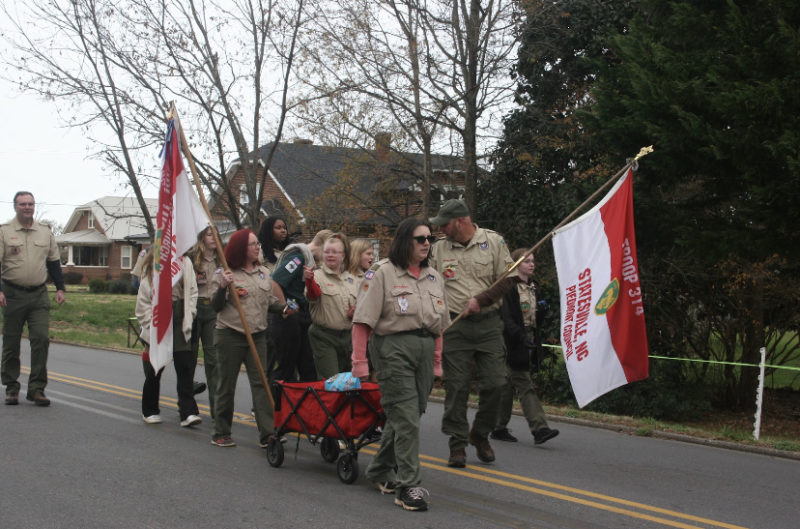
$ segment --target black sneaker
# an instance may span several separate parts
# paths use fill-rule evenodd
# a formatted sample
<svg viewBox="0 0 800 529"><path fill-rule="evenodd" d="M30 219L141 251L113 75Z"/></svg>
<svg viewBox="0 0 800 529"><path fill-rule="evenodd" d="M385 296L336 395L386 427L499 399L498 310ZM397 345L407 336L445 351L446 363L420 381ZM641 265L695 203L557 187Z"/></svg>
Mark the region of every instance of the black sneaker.
<svg viewBox="0 0 800 529"><path fill-rule="evenodd" d="M7 392L5 396L5 404L8 405L18 405L18 393L11 392Z"/></svg>
<svg viewBox="0 0 800 529"><path fill-rule="evenodd" d="M427 490L421 487L411 487L404 489L401 495L395 498L395 504L402 507L406 510L413 511L423 511L427 510L428 505L424 498L426 495L430 496Z"/></svg>
<svg viewBox="0 0 800 529"><path fill-rule="evenodd" d="M497 440L509 442L518 442L517 438L511 434L508 428L500 428L502 429L497 429L491 432L490 435L491 438Z"/></svg>
<svg viewBox="0 0 800 529"><path fill-rule="evenodd" d="M199 394L203 392L207 389L207 387L206 383L202 382L194 381L193 384L193 394L195 395Z"/></svg>
<svg viewBox="0 0 800 529"><path fill-rule="evenodd" d="M535 445L539 445L544 443L549 440L555 437L559 434L559 430L555 429L551 429L548 427L543 427L533 432L535 443Z"/></svg>

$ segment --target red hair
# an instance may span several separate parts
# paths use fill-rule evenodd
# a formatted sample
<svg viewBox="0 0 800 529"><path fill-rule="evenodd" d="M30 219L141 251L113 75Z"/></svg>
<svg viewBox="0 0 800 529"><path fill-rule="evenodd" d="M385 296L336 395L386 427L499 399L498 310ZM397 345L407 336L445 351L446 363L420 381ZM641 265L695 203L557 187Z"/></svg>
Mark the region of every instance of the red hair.
<svg viewBox="0 0 800 529"><path fill-rule="evenodd" d="M249 235L253 233L251 229L247 228L236 231L232 236L225 248L224 255L229 267L233 270L243 268L246 264L249 239Z"/></svg>

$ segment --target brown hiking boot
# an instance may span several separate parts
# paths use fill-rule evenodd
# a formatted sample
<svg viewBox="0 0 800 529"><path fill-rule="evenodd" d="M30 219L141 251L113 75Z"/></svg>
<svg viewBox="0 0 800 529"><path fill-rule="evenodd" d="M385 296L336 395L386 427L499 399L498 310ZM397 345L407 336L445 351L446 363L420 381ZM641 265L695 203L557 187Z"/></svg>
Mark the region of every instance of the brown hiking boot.
<svg viewBox="0 0 800 529"><path fill-rule="evenodd" d="M50 400L46 397L42 391L35 391L32 395L30 394L26 396L27 400L32 401L37 406L50 406Z"/></svg>
<svg viewBox="0 0 800 529"><path fill-rule="evenodd" d="M464 449L451 449L448 464L449 467L462 468L466 467L466 453Z"/></svg>
<svg viewBox="0 0 800 529"><path fill-rule="evenodd" d="M470 444L476 447L477 451L477 455L480 460L487 463L495 461L495 455L487 436L481 436L471 431L468 439Z"/></svg>

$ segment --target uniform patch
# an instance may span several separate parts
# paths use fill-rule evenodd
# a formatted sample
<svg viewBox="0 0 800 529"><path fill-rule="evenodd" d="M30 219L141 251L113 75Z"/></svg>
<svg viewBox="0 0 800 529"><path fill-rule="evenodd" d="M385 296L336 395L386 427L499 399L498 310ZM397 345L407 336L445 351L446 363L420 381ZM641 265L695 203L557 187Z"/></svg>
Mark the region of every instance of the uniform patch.
<svg viewBox="0 0 800 529"><path fill-rule="evenodd" d="M248 296L248 291L246 288L242 287L236 287L237 295L238 293L239 298L244 298Z"/></svg>
<svg viewBox="0 0 800 529"><path fill-rule="evenodd" d="M347 281L352 284L353 282L354 284L354 279L351 277L349 277L348 276Z"/></svg>
<svg viewBox="0 0 800 529"><path fill-rule="evenodd" d="M365 276L364 276L366 280L370 280L372 279L374 275L374 271L372 270L368 270L365 274Z"/></svg>
<svg viewBox="0 0 800 529"><path fill-rule="evenodd" d="M218 275L222 273L223 269L220 267L215 270L215 274Z"/></svg>
<svg viewBox="0 0 800 529"><path fill-rule="evenodd" d="M297 263L293 260L287 263L284 268L290 273L293 273L298 267L298 263Z"/></svg>
<svg viewBox="0 0 800 529"><path fill-rule="evenodd" d="M430 275L429 273L428 278L430 281L435 281L435 276L431 274Z"/></svg>
<svg viewBox="0 0 800 529"><path fill-rule="evenodd" d="M265 279L265 276L263 272L259 272L259 277L261 280Z"/></svg>
<svg viewBox="0 0 800 529"><path fill-rule="evenodd" d="M11 246L10 251L11 249L10 254L13 256L19 255L21 252L21 246Z"/></svg>
<svg viewBox="0 0 800 529"><path fill-rule="evenodd" d="M456 275L456 266L454 265L448 265L450 266L446 266L442 272L443 277L446 279L455 279Z"/></svg>
<svg viewBox="0 0 800 529"><path fill-rule="evenodd" d="M199 272L198 271L196 280L198 285L203 285L207 284L207 276L205 272Z"/></svg>
<svg viewBox="0 0 800 529"><path fill-rule="evenodd" d="M398 299L398 303L400 308L400 312L404 314L408 312L408 307L409 305L407 297L405 295L401 295Z"/></svg>
<svg viewBox="0 0 800 529"><path fill-rule="evenodd" d="M485 250L488 249L488 243L484 241L479 244L479 246L481 250Z"/></svg>
<svg viewBox="0 0 800 529"><path fill-rule="evenodd" d="M369 284L365 282L362 287L363 291L367 291L369 288Z"/></svg>

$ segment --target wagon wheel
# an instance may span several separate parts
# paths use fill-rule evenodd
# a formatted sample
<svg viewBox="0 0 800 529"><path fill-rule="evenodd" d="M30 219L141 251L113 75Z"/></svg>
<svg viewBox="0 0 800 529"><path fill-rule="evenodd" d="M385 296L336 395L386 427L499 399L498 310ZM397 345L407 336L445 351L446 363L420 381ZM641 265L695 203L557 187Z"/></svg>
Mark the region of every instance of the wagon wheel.
<svg viewBox="0 0 800 529"><path fill-rule="evenodd" d="M339 442L335 439L326 437L322 439L320 446L320 450L322 458L327 462L331 463L335 462L339 456L340 452Z"/></svg>
<svg viewBox="0 0 800 529"><path fill-rule="evenodd" d="M337 464L337 473L341 481L347 484L352 484L358 478L358 466L356 454L346 453L340 457Z"/></svg>
<svg viewBox="0 0 800 529"><path fill-rule="evenodd" d="M282 444L279 439L273 436L269 441L266 450L267 459L270 465L274 467L280 467L284 460L284 449Z"/></svg>

